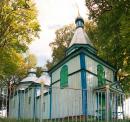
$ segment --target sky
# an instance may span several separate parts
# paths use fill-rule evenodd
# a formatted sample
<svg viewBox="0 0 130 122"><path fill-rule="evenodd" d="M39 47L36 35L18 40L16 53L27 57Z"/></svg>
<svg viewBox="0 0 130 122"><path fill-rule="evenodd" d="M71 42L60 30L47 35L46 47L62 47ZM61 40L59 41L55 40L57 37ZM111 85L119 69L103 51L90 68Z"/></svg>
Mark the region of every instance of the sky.
<svg viewBox="0 0 130 122"><path fill-rule="evenodd" d="M29 47L29 53L31 53L35 55L37 59L37 66L43 66L45 65L47 60L51 60L51 57L52 51L49 45L49 43L53 42L55 38L55 31L60 28L61 28L65 25L67 25L73 23L74 23L76 16L77 18L78 13L78 9L79 9L80 15L85 19L87 19L88 11L85 5L85 0L35 0L36 5L38 12L38 20L40 24L41 28L41 32L39 34L40 39L35 39L35 41L33 41Z"/></svg>

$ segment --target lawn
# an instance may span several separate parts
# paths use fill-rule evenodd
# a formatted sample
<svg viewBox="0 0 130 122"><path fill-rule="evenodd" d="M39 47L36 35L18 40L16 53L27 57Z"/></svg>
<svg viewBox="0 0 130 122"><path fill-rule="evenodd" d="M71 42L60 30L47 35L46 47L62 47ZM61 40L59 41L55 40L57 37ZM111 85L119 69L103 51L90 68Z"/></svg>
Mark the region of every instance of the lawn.
<svg viewBox="0 0 130 122"><path fill-rule="evenodd" d="M106 122L107 121L101 120L103 121L99 120L86 120L84 119L85 120L72 119L74 120L70 119L54 119L50 120L42 120L42 122ZM9 119L5 118L0 118L0 122L41 122L40 120L29 120L31 119L21 120L11 119L7 118ZM130 122L130 120L111 120L108 122Z"/></svg>

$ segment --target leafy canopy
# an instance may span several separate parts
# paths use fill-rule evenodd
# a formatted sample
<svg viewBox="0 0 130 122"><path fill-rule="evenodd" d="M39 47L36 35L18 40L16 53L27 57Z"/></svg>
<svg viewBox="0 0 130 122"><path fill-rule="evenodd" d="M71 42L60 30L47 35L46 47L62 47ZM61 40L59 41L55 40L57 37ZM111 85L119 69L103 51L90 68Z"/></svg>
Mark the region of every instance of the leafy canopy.
<svg viewBox="0 0 130 122"><path fill-rule="evenodd" d="M120 80L124 89L126 89L126 91L129 91L130 89L130 44L130 5L130 1L128 0L86 0L86 4L89 10L91 19L96 22L97 26L97 27L94 39L96 43L96 45L95 45L98 50L100 56L106 60L114 65L117 69L117 73L118 79L116 80Z"/></svg>
<svg viewBox="0 0 130 122"><path fill-rule="evenodd" d="M19 79L17 78L22 77L25 75L27 68L27 63L23 55L23 53L25 53L28 48L28 45L36 38L34 37L38 37L38 32L40 31L40 27L38 22L37 19L37 12L35 6L35 5L32 0L2 0L0 3L0 82L11 81L9 80L15 79Z"/></svg>
<svg viewBox="0 0 130 122"><path fill-rule="evenodd" d="M33 38L38 36L39 29L40 31L39 26L36 16L37 16L35 6L31 1L28 1L28 4L24 1L26 0L11 1L9 0L5 0L1 2L0 3L0 49L8 48L12 48L18 52L26 51L27 47L28 49L28 44L33 40L35 39ZM28 5L28 7L26 6Z"/></svg>

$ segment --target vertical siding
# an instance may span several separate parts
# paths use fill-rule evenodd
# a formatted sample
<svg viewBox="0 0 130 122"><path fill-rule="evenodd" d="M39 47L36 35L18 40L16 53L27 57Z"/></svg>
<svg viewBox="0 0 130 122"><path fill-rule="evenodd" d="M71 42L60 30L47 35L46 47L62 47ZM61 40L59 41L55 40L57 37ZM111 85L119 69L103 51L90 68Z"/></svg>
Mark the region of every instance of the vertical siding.
<svg viewBox="0 0 130 122"><path fill-rule="evenodd" d="M97 65L99 64L101 64L91 58L87 56L85 58L86 65L86 69L91 72L95 74L97 74ZM114 77L113 79L114 75L113 77L114 72L110 69L107 67L103 65L105 72L105 78L110 81L113 81Z"/></svg>
<svg viewBox="0 0 130 122"><path fill-rule="evenodd" d="M68 65L68 69L69 67L68 71L69 75L70 74L80 69L80 56L77 56L67 62L66 65Z"/></svg>
<svg viewBox="0 0 130 122"><path fill-rule="evenodd" d="M108 68L104 66L105 74L105 78L108 80L113 82L114 78L114 74L113 76L114 72Z"/></svg>
<svg viewBox="0 0 130 122"><path fill-rule="evenodd" d="M19 91L19 102L20 100L19 107L19 116L20 118L24 118L24 91Z"/></svg>
<svg viewBox="0 0 130 122"><path fill-rule="evenodd" d="M36 108L36 118L41 119L41 118L44 119L49 119L50 107L50 94L48 94L44 96L42 95L41 97L41 95L35 100L37 101Z"/></svg>
<svg viewBox="0 0 130 122"><path fill-rule="evenodd" d="M82 113L82 102L81 79L81 73L79 72L72 75L68 76L68 87L63 89L60 89L60 82L55 83L52 87L52 118L60 118L68 116L81 115ZM76 57L63 64L68 66L68 74L74 73L75 72L81 69L80 66L80 56L76 56ZM60 74L61 66L60 68L56 70L56 71L52 73L52 83L58 80L60 80Z"/></svg>
<svg viewBox="0 0 130 122"><path fill-rule="evenodd" d="M87 101L88 111L88 115L91 115L95 113L97 108L96 105L97 107L97 99L95 91L94 93L93 90L94 88L98 86L98 81L97 77L89 73L86 74L87 89Z"/></svg>
<svg viewBox="0 0 130 122"><path fill-rule="evenodd" d="M50 108L50 95L48 94L44 96L42 96L43 98L43 103L41 103L41 102L40 100L40 104L42 104L42 117L44 119L48 119L49 118Z"/></svg>
<svg viewBox="0 0 130 122"><path fill-rule="evenodd" d="M60 82L55 83L52 87L52 118L60 118L64 117L71 116L81 115L82 113L82 98L81 81L81 76L80 72L78 73L76 73L70 76L69 77L68 82L68 86L70 86L63 89L60 89Z"/></svg>
<svg viewBox="0 0 130 122"><path fill-rule="evenodd" d="M10 96L9 103L9 117L12 118L18 118L18 102L19 104L18 96L18 92L17 94L12 96L11 98Z"/></svg>
<svg viewBox="0 0 130 122"><path fill-rule="evenodd" d="M13 114L12 110L13 112L13 105L14 97L11 98L10 96L9 103L9 117L12 118L13 118L12 112ZM15 109L15 108L14 107L14 109Z"/></svg>
<svg viewBox="0 0 130 122"><path fill-rule="evenodd" d="M12 108L13 98L9 98L9 117L12 118Z"/></svg>
<svg viewBox="0 0 130 122"><path fill-rule="evenodd" d="M98 85L98 81L97 77L89 73L85 73L88 75L86 75L87 87L88 91L89 89L93 89L97 87Z"/></svg>
<svg viewBox="0 0 130 122"><path fill-rule="evenodd" d="M32 119L33 118L34 106L34 88L30 89L29 88L26 92L25 97L25 106L24 110L25 112L24 117L28 119ZM29 99L31 96L30 105L29 103Z"/></svg>
<svg viewBox="0 0 130 122"><path fill-rule="evenodd" d="M78 89L82 89L81 84L81 72L79 72L74 74L70 76L69 75L68 82L68 87L71 88Z"/></svg>
<svg viewBox="0 0 130 122"><path fill-rule="evenodd" d="M81 57L77 56L76 57L70 60L63 65L67 65L68 67L68 73L70 74L80 69L80 62L79 58ZM59 68L54 72L52 74L52 83L60 79L60 73L61 67Z"/></svg>
<svg viewBox="0 0 130 122"><path fill-rule="evenodd" d="M124 106L125 104L124 109L125 109L124 113L126 117L130 118L130 97L126 96L129 97L124 100Z"/></svg>
<svg viewBox="0 0 130 122"><path fill-rule="evenodd" d="M29 118L34 118L33 111L34 113L34 88L33 88L29 90L29 93L31 97L31 101L29 105L28 104L29 108L30 111Z"/></svg>
<svg viewBox="0 0 130 122"><path fill-rule="evenodd" d="M61 118L69 116L74 116L83 114L82 113L82 94L81 90L65 89L59 90L61 89L54 89L53 87L52 94L52 118Z"/></svg>
<svg viewBox="0 0 130 122"><path fill-rule="evenodd" d="M93 89L98 86L98 81L97 77L87 72L86 73L86 80L87 84L86 82L87 86L87 111L88 115L93 115L97 114L95 113L97 109L97 102L96 93L93 92ZM92 59L86 56L85 55L86 68L87 70L95 74L97 74L97 67L98 63Z"/></svg>
<svg viewBox="0 0 130 122"><path fill-rule="evenodd" d="M99 63L97 62L91 58L87 56L85 58L86 65L86 69L89 71L92 72L90 73L86 72L88 73L86 73L87 89L87 95L88 93L87 97L88 115L92 115L92 112L94 116L96 114L97 106L97 97L96 92L93 92L93 89L97 87L98 87L98 81L97 76L94 76L96 75L97 75L97 65L101 63ZM108 80L113 82L114 76L113 77L114 72L115 71L113 71L107 67L103 65L105 72L105 78ZM109 83L110 85L110 82L106 81L108 85ZM92 74L91 73L93 73L93 74ZM94 74L95 74L95 75L93 75Z"/></svg>
<svg viewBox="0 0 130 122"><path fill-rule="evenodd" d="M87 56L85 56L86 68L87 70L95 74L97 74L97 68L98 62L97 62L91 58Z"/></svg>
<svg viewBox="0 0 130 122"><path fill-rule="evenodd" d="M36 118L39 119L40 117L40 112L41 114L40 109L40 96L39 96L37 97L36 98Z"/></svg>

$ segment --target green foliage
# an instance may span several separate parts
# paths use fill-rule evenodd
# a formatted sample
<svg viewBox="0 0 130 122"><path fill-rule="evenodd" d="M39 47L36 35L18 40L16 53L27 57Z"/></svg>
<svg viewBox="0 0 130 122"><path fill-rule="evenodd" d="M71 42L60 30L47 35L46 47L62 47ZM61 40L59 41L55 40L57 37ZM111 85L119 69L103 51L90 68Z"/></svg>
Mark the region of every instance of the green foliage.
<svg viewBox="0 0 130 122"><path fill-rule="evenodd" d="M105 0L101 1L97 0L90 1L92 0L86 0L86 4L90 12L90 18L94 20L96 22L97 26L95 36L92 41L96 42L95 43L95 46L98 50L98 54L104 59L112 64L116 67L118 72L117 71L118 80L120 80L124 89L127 91L130 91L130 46L130 22L130 1L128 0Z"/></svg>
<svg viewBox="0 0 130 122"><path fill-rule="evenodd" d="M26 64L24 60L24 59L21 54L17 53L13 50L8 50L10 51L5 50L1 51L0 56L1 57L0 64L0 86L1 84L6 85L8 81L13 81L17 80L23 76L25 75L26 71L27 67L26 69Z"/></svg>
<svg viewBox="0 0 130 122"><path fill-rule="evenodd" d="M50 47L51 47L53 51L52 54L52 61L49 61L48 59L47 64L48 69L49 69L56 64L62 59L63 59L65 55L65 51L69 45L70 42L73 35L74 27L73 25L69 25L67 26L66 26L58 30L57 30L55 34L56 34L56 38L54 42L50 43Z"/></svg>
<svg viewBox="0 0 130 122"><path fill-rule="evenodd" d="M26 61L28 65L28 67L29 69L34 68L36 67L37 61L36 56L34 54L30 54L26 57Z"/></svg>
<svg viewBox="0 0 130 122"><path fill-rule="evenodd" d="M28 2L29 6L27 9L23 3L24 2L23 0L13 1L6 0L1 2L0 3L0 48L12 48L20 52L22 51L22 52L26 50L28 48L28 44L36 37L38 36L39 29L39 25L36 18L36 12L34 4L31 3L33 2Z"/></svg>
<svg viewBox="0 0 130 122"><path fill-rule="evenodd" d="M25 0L16 0L18 1L12 0L2 0L0 3L0 83L7 81L11 81L15 79L19 79L19 77L23 77L26 73L27 67L26 61L24 60L23 53L28 49L28 45L36 38L34 37L38 37L38 33L40 30L38 22L36 16L37 18L37 12L35 8L35 4L30 0L29 1Z"/></svg>
<svg viewBox="0 0 130 122"><path fill-rule="evenodd" d="M43 71L46 71L46 68L42 67L36 67L36 76L39 77L42 75Z"/></svg>

